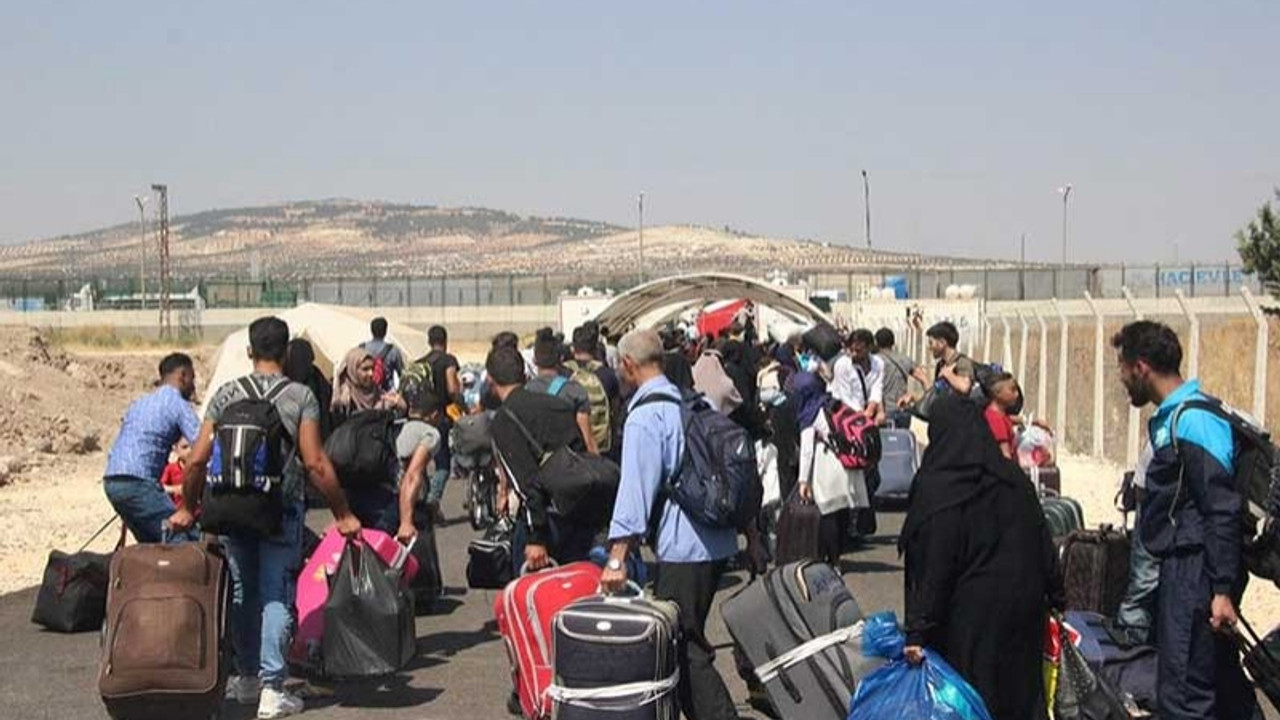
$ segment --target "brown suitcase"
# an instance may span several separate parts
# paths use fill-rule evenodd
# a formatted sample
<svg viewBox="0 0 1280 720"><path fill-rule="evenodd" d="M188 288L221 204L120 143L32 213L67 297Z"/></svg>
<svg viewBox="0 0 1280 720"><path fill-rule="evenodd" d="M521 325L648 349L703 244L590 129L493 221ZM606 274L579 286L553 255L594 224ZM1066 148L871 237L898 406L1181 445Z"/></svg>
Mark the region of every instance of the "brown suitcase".
<svg viewBox="0 0 1280 720"><path fill-rule="evenodd" d="M117 720L167 720L173 718L216 718L222 704L229 659L224 641L230 584L226 561L217 547L195 543L175 545L146 544L123 548L112 557L98 688L109 715Z"/></svg>
<svg viewBox="0 0 1280 720"><path fill-rule="evenodd" d="M1127 589L1129 574L1130 539L1127 533L1106 524L1096 530L1078 530L1071 533L1062 545L1061 558L1066 598L1066 609L1096 612L1108 617L1115 615Z"/></svg>

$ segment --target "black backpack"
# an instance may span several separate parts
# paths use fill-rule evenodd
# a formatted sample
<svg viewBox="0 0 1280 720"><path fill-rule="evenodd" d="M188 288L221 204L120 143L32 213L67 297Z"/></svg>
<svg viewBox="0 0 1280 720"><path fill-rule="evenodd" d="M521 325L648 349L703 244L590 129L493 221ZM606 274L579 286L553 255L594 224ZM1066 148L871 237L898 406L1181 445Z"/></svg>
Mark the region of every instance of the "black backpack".
<svg viewBox="0 0 1280 720"><path fill-rule="evenodd" d="M536 476L530 480L541 486L551 498L553 506L558 514L581 525L596 526L609 522L620 482L620 467L605 457L578 452L566 445L555 448L548 448L538 442L525 424L505 405L500 411L512 421L533 452L539 466Z"/></svg>
<svg viewBox="0 0 1280 720"><path fill-rule="evenodd" d="M1182 413L1191 409L1204 410L1226 421L1232 428L1235 452L1235 485L1244 502L1243 555L1247 569L1256 576L1273 581L1280 587L1280 476L1280 458L1268 432L1247 415L1215 398L1205 397L1186 401L1176 408L1171 419L1171 436L1177 452L1177 423Z"/></svg>
<svg viewBox="0 0 1280 720"><path fill-rule="evenodd" d="M215 426L214 448L208 467L208 478L202 503L201 527L206 532L222 535L241 535L268 537L280 532L283 509L282 483L286 460L284 442L288 436L274 403L291 383L282 379L264 393L250 376L236 380L246 397L231 403L224 411Z"/></svg>
<svg viewBox="0 0 1280 720"><path fill-rule="evenodd" d="M352 488L392 484L395 478L396 460L394 444L400 425L394 412L389 410L366 410L355 413L334 431L325 444L325 450L343 487Z"/></svg>
<svg viewBox="0 0 1280 720"><path fill-rule="evenodd" d="M756 460L755 445L744 428L716 410L700 395L687 395L680 399L656 392L638 401L633 409L652 403L667 403L680 405L685 434L685 449L675 475L664 484L652 517L656 527L657 510L668 499L676 503L694 522L707 527L742 529L756 520L761 508L763 489Z"/></svg>

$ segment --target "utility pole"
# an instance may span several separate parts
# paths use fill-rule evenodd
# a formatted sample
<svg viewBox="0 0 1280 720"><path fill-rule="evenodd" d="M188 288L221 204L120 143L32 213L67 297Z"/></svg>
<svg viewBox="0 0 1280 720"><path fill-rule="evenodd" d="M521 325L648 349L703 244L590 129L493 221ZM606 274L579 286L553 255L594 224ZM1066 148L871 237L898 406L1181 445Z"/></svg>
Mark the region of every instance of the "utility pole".
<svg viewBox="0 0 1280 720"><path fill-rule="evenodd" d="M167 185L163 184L152 184L151 189L159 194L159 229L158 233L160 265L160 314L159 318L161 338L169 339L172 333L171 320L171 287L170 276L169 217L168 208Z"/></svg>
<svg viewBox="0 0 1280 720"><path fill-rule="evenodd" d="M872 248L871 225L871 215L869 195L869 180L867 171L864 168L861 172L864 186L864 204L865 226L865 239L868 250Z"/></svg>
<svg viewBox="0 0 1280 720"><path fill-rule="evenodd" d="M646 269L644 255L644 238L643 234L644 228L644 200L645 194L642 190L638 196L638 227L639 253L641 280L642 284L646 278Z"/></svg>
<svg viewBox="0 0 1280 720"><path fill-rule="evenodd" d="M146 197L135 194L133 198L139 210L140 226L140 272L139 279L140 301L140 308L145 310L146 294L146 267L147 241L145 217L145 206L147 201Z"/></svg>
<svg viewBox="0 0 1280 720"><path fill-rule="evenodd" d="M1062 256L1061 263L1064 270L1067 263L1068 215L1068 202L1073 189L1073 185L1069 183L1058 190L1062 196L1063 200L1062 232Z"/></svg>

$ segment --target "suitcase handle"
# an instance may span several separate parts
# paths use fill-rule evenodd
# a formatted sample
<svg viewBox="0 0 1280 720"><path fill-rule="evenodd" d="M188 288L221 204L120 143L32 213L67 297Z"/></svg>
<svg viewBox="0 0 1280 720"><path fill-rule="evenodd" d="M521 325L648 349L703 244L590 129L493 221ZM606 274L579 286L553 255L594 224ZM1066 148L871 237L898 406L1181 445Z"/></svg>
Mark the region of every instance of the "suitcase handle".
<svg viewBox="0 0 1280 720"><path fill-rule="evenodd" d="M520 565L519 576L523 576L530 573L529 564L530 563L526 562ZM559 564L553 559L548 559L548 566L536 572L540 572L544 570L554 569L559 567Z"/></svg>
<svg viewBox="0 0 1280 720"><path fill-rule="evenodd" d="M602 585L598 586L597 593L607 602L628 602L632 599L642 597L644 592L642 587L637 583L628 579L625 583L625 588L629 591L633 591L629 594L625 594L621 593L615 594L606 593Z"/></svg>

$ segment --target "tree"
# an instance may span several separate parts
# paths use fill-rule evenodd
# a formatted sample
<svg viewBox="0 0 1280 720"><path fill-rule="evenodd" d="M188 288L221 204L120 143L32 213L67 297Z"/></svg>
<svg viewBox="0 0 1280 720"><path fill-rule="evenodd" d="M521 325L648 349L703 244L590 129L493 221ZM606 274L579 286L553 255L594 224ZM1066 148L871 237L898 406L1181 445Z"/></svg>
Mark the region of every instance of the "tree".
<svg viewBox="0 0 1280 720"><path fill-rule="evenodd" d="M1255 274L1266 291L1280 298L1280 217L1268 201L1257 212L1257 217L1235 235L1238 250L1246 272ZM1280 188L1275 191L1277 200L1280 200Z"/></svg>

